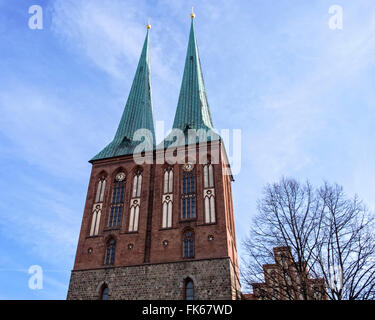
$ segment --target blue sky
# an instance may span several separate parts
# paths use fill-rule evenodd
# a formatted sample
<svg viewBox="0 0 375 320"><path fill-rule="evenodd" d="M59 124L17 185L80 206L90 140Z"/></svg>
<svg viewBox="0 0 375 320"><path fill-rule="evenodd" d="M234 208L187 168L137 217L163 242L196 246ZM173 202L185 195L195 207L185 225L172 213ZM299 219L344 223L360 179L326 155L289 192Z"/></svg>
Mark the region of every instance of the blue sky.
<svg viewBox="0 0 375 320"><path fill-rule="evenodd" d="M241 170L233 186L237 239L239 246L246 233L264 184L278 180L282 176L290 176L320 184L324 180L342 184L348 195L358 194L371 209L375 209L375 153L374 149L375 97L375 2L371 0L342 1L258 0L155 1L93 0L8 1L0 0L0 268L0 299L65 299L79 232L91 166L87 161L99 151L113 138L128 95L144 39L146 19L151 18L150 48L155 120L164 121L166 129L171 127L177 103L188 39L190 7L194 6L196 14L195 28L208 97L215 128L242 129L242 153ZM44 271L43 290L29 290L27 269L32 265L41 265ZM43 9L43 30L31 30L28 26L28 7L38 3ZM330 5L341 5L344 13L343 30L331 30L328 25Z"/></svg>

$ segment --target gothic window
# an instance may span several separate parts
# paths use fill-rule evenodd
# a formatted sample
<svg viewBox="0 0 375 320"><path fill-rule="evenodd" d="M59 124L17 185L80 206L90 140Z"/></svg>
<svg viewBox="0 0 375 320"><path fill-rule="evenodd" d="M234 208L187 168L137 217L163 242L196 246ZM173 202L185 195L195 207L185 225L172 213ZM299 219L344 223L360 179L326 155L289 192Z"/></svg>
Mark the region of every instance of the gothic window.
<svg viewBox="0 0 375 320"><path fill-rule="evenodd" d="M108 265L113 265L114 263L115 255L116 243L114 239L111 239L107 245L106 256L105 264Z"/></svg>
<svg viewBox="0 0 375 320"><path fill-rule="evenodd" d="M213 167L211 163L207 163L209 164L204 165L204 188L209 188L214 187L213 174Z"/></svg>
<svg viewBox="0 0 375 320"><path fill-rule="evenodd" d="M171 193L173 192L173 172L172 168L166 168L164 174L164 194Z"/></svg>
<svg viewBox="0 0 375 320"><path fill-rule="evenodd" d="M123 207L125 188L125 181L124 177L125 177L123 173L119 173L116 177L113 188L112 202L110 212L109 223L109 227L121 226L120 225L123 211Z"/></svg>
<svg viewBox="0 0 375 320"><path fill-rule="evenodd" d="M92 213L92 218L90 232L90 236L98 235L102 208L102 203L95 203L94 206Z"/></svg>
<svg viewBox="0 0 375 320"><path fill-rule="evenodd" d="M132 199L131 200L130 205L129 226L129 232L134 232L138 231L139 214L140 208L141 184L142 186L142 173L139 169L135 175L133 179Z"/></svg>
<svg viewBox="0 0 375 320"><path fill-rule="evenodd" d="M185 280L184 290L184 294L185 300L194 300L194 285L193 281L189 278Z"/></svg>
<svg viewBox="0 0 375 320"><path fill-rule="evenodd" d="M140 204L138 199L132 199L131 204L130 210L129 227L129 232L134 232L138 231L138 227L139 215Z"/></svg>
<svg viewBox="0 0 375 320"><path fill-rule="evenodd" d="M98 185L95 199L95 203L103 202L104 196L104 192L106 184L106 181L104 177L101 177L98 183Z"/></svg>
<svg viewBox="0 0 375 320"><path fill-rule="evenodd" d="M136 175L134 176L133 183L133 189L132 196L133 198L138 197L140 197L141 192L142 176L140 171L137 171Z"/></svg>
<svg viewBox="0 0 375 320"><path fill-rule="evenodd" d="M187 231L184 235L183 252L184 259L185 258L193 258L194 256L194 237L192 232L191 231Z"/></svg>
<svg viewBox="0 0 375 320"><path fill-rule="evenodd" d="M215 194L213 174L213 167L211 163L207 163L209 164L204 165L204 186L203 195L205 211L205 223L215 223Z"/></svg>
<svg viewBox="0 0 375 320"><path fill-rule="evenodd" d="M108 300L109 289L107 285L103 285L102 290L101 288L101 292L100 299L103 300Z"/></svg>
<svg viewBox="0 0 375 320"><path fill-rule="evenodd" d="M104 194L106 183L105 177L103 175L99 180L98 182L97 189L95 197L95 202L93 206L91 219L90 236L93 236L98 235L100 221L102 209L102 205L104 198Z"/></svg>
<svg viewBox="0 0 375 320"><path fill-rule="evenodd" d="M195 218L196 214L195 181L195 177L193 172L191 171L187 172L185 171L183 172L182 185L182 219L191 219Z"/></svg>
<svg viewBox="0 0 375 320"><path fill-rule="evenodd" d="M162 200L162 211L163 209L162 218L162 228L168 228L172 227L172 215L173 193L173 172L172 168L166 168L164 174L164 184Z"/></svg>

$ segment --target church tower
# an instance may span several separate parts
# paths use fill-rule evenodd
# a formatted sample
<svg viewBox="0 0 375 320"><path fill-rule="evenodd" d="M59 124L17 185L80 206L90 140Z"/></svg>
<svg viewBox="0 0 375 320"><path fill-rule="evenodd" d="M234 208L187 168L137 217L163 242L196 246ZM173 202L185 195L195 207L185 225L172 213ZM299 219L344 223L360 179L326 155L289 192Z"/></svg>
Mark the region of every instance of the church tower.
<svg viewBox="0 0 375 320"><path fill-rule="evenodd" d="M172 131L159 146L155 144L149 56L149 25L138 66L125 108L113 141L91 160L92 168L77 249L68 292L68 299L240 299L240 286L231 187L232 177L224 145L221 138L214 130L205 88L194 29L194 16L192 12L190 33L182 83ZM148 160L141 163L135 159L147 154ZM136 148L141 142L147 147L141 152ZM139 132L143 131L147 133L139 140Z"/></svg>

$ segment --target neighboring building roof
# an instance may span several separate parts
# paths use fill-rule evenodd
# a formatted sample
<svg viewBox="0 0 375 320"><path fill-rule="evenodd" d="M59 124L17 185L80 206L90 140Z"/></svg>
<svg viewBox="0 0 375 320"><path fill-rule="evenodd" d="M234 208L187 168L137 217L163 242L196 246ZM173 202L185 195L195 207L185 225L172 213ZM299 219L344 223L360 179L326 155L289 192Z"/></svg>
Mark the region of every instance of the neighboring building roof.
<svg viewBox="0 0 375 320"><path fill-rule="evenodd" d="M146 129L150 131L153 139L150 143L153 149L155 145L155 138L153 114L150 65L149 52L149 26L147 32L142 51L127 102L116 133L113 141L109 144L93 158L90 161L125 155L132 154L135 148L140 142L133 140L134 134L138 129Z"/></svg>
<svg viewBox="0 0 375 320"><path fill-rule="evenodd" d="M307 298L309 300L327 300L328 298L324 281L322 278L310 278L307 266L305 262L295 262L291 250L289 246L273 248L275 263L273 264L264 264L263 267L265 281L262 283L252 283L254 293L250 295L248 294L243 295L244 299L255 300L301 300L306 298L302 293L306 290ZM296 265L298 264L302 264L302 270L297 270ZM306 283L306 288L301 284Z"/></svg>

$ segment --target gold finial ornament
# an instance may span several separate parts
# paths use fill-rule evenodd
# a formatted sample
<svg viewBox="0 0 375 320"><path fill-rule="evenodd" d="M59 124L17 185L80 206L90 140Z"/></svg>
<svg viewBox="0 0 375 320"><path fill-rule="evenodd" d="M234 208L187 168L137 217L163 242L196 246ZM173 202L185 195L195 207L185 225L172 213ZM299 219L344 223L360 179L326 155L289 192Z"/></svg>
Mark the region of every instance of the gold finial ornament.
<svg viewBox="0 0 375 320"><path fill-rule="evenodd" d="M192 7L192 10L190 15L191 19L194 19L195 17L194 10L193 12L194 7Z"/></svg>
<svg viewBox="0 0 375 320"><path fill-rule="evenodd" d="M148 25L147 23L146 27L148 30L151 29L150 19L148 19Z"/></svg>

